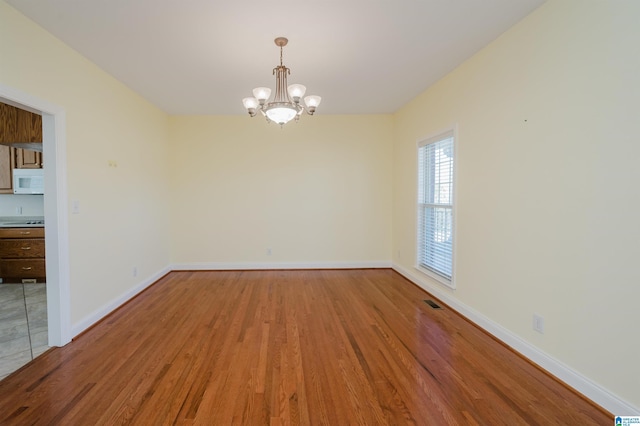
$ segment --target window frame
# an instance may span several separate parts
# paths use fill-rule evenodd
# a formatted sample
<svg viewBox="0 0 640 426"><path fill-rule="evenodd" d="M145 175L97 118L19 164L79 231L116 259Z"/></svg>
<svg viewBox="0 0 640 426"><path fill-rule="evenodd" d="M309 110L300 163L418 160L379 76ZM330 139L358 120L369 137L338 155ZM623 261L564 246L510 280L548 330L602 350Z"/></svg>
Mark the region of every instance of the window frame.
<svg viewBox="0 0 640 426"><path fill-rule="evenodd" d="M416 173L415 180L416 184L415 199L416 224L415 233L415 242L416 252L414 268L420 272L426 275L440 283L452 289L456 289L455 274L456 230L457 170L457 147L458 141L457 126L454 126L422 138L418 139L416 145ZM420 202L420 192L424 189L420 187L421 176L423 172L420 168L420 150L424 147L444 140L449 138L453 138L452 149L452 165L453 169L452 178L451 217L451 277L450 279L436 271L421 265L420 260L422 250L420 246L421 236L422 230L420 221L422 206Z"/></svg>

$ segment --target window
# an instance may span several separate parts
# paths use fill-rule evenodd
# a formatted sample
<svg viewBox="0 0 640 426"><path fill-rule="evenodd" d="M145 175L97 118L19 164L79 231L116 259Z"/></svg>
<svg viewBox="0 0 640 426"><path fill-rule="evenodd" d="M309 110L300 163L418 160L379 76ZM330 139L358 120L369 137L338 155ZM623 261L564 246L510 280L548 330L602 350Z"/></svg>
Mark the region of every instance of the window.
<svg viewBox="0 0 640 426"><path fill-rule="evenodd" d="M454 135L453 130L418 143L418 235L417 268L449 286L453 287L453 219Z"/></svg>

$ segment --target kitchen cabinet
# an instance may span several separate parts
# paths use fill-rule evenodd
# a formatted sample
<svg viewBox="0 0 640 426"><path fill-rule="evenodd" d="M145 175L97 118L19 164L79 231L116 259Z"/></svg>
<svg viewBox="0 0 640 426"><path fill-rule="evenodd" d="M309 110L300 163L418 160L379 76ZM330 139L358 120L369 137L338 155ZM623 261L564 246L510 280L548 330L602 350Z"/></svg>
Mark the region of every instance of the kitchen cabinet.
<svg viewBox="0 0 640 426"><path fill-rule="evenodd" d="M42 153L37 151L22 149L15 149L15 168L43 168L42 157Z"/></svg>
<svg viewBox="0 0 640 426"><path fill-rule="evenodd" d="M42 168L42 116L4 103L0 103L0 143L5 144L11 144L10 156L12 163L12 168ZM7 187L4 181L8 172L5 166L7 151L5 147L0 154L0 165L3 167L0 170L0 191L4 192L8 192Z"/></svg>
<svg viewBox="0 0 640 426"><path fill-rule="evenodd" d="M35 279L39 282L46 282L44 227L34 227L32 228L0 228L0 278L2 278L4 283L10 283L14 282L19 283L24 279Z"/></svg>
<svg viewBox="0 0 640 426"><path fill-rule="evenodd" d="M7 143L18 142L16 139L18 133L17 129L18 121L18 108L2 103L0 103L0 143Z"/></svg>
<svg viewBox="0 0 640 426"><path fill-rule="evenodd" d="M15 156L15 149L7 146L0 145L0 194L14 193L13 192L12 169L14 168Z"/></svg>
<svg viewBox="0 0 640 426"><path fill-rule="evenodd" d="M0 103L0 143L42 143L42 116L4 103Z"/></svg>
<svg viewBox="0 0 640 426"><path fill-rule="evenodd" d="M42 144L42 116L20 109L17 110L17 130L16 137L20 143L38 143ZM15 148L15 168L42 168L42 152L27 149Z"/></svg>
<svg viewBox="0 0 640 426"><path fill-rule="evenodd" d="M13 187L12 170L15 168L42 168L42 154L36 151L19 149L6 146L0 144L0 194L13 194Z"/></svg>
<svg viewBox="0 0 640 426"><path fill-rule="evenodd" d="M18 109L17 114L17 134L16 132L17 142L36 143L42 143L43 139L42 132L42 116L22 109Z"/></svg>

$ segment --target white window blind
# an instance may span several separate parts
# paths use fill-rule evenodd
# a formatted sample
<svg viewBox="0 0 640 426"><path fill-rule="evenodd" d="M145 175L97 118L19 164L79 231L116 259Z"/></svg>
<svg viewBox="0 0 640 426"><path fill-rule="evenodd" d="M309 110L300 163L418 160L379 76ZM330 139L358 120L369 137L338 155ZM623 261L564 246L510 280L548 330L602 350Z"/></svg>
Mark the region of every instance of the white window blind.
<svg viewBox="0 0 640 426"><path fill-rule="evenodd" d="M453 256L453 189L454 167L454 136L452 131L419 143L418 148L419 166L418 189L418 257L417 262L418 266L436 274L449 284L452 280Z"/></svg>

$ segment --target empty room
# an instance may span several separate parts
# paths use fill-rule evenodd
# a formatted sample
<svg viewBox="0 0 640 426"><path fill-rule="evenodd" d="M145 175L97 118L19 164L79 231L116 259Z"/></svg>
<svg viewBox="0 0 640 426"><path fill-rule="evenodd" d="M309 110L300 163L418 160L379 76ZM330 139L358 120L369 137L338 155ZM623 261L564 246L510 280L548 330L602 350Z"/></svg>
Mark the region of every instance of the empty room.
<svg viewBox="0 0 640 426"><path fill-rule="evenodd" d="M640 423L639 255L640 159L640 2L628 0L461 0L312 2L124 1L0 0L0 424L250 424L599 425Z"/></svg>

